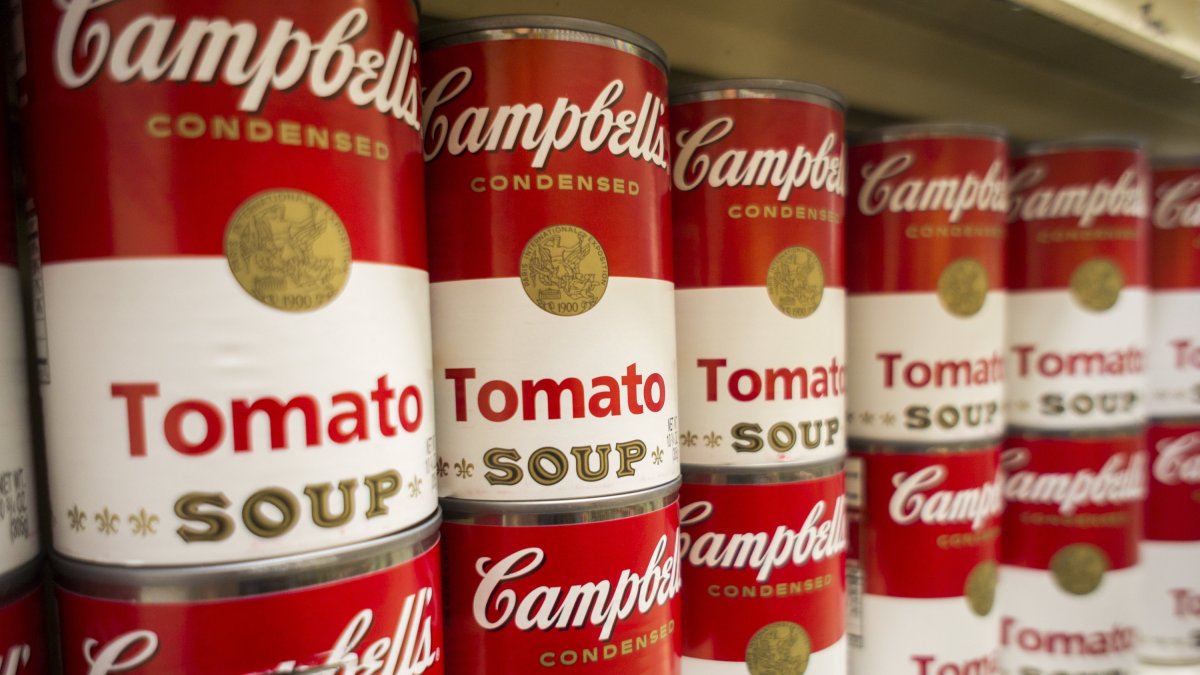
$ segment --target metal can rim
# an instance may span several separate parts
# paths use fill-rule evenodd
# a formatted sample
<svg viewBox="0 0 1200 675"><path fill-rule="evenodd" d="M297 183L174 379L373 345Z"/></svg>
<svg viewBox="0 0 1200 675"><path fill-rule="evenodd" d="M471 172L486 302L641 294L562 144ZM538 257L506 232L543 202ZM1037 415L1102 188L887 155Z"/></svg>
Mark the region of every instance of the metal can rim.
<svg viewBox="0 0 1200 675"><path fill-rule="evenodd" d="M0 575L0 605L10 601L18 595L22 595L30 589L35 588L40 575L42 560L40 553L32 559Z"/></svg>
<svg viewBox="0 0 1200 675"><path fill-rule="evenodd" d="M423 53L440 47L477 42L516 39L541 39L580 42L618 48L626 46L634 49L622 49L654 63L664 74L669 73L669 65L665 50L653 40L641 33L602 21L565 16L542 14L506 14L450 21L423 27L421 31L421 44Z"/></svg>
<svg viewBox="0 0 1200 675"><path fill-rule="evenodd" d="M265 559L208 565L160 567L132 567L96 564L51 554L51 565L57 585L74 592L111 600L134 600L145 603L160 603L244 597L291 591L351 578L387 569L416 558L432 548L438 540L442 514L437 512L414 527L387 536L330 549Z"/></svg>
<svg viewBox="0 0 1200 675"><path fill-rule="evenodd" d="M1156 156L1151 158L1151 167L1155 169L1194 169L1200 171L1200 155L1181 155L1177 156Z"/></svg>
<svg viewBox="0 0 1200 675"><path fill-rule="evenodd" d="M1143 423L1123 426L1103 428L1071 429L1052 429L1028 427L1016 425L1009 425L1005 439L1018 438L1041 440L1086 441L1122 440L1141 437L1145 432L1147 424Z"/></svg>
<svg viewBox="0 0 1200 675"><path fill-rule="evenodd" d="M683 483L688 484L725 485L754 485L804 482L834 476L844 470L844 457L839 456L825 461L807 464L763 465L683 465Z"/></svg>
<svg viewBox="0 0 1200 675"><path fill-rule="evenodd" d="M848 450L850 455L873 454L941 455L992 450L1002 446L1006 436L937 443L898 442L874 439L849 439Z"/></svg>
<svg viewBox="0 0 1200 675"><path fill-rule="evenodd" d="M889 125L854 133L850 138L851 146L858 145L926 138L980 138L1008 142L1009 132L1002 127L982 123L964 122L929 122L927 123L909 123Z"/></svg>
<svg viewBox="0 0 1200 675"><path fill-rule="evenodd" d="M469 500L454 498L442 498L441 506L446 523L501 525L506 526L561 525L606 521L654 512L669 506L676 498L682 479L678 477L667 484L633 492L592 498L518 501Z"/></svg>
<svg viewBox="0 0 1200 675"><path fill-rule="evenodd" d="M1141 138L1133 136L1111 135L1091 135L1030 142L1014 149L1012 153L1014 157L1028 157L1042 155L1061 151L1084 150L1128 150L1145 152L1148 146L1147 142Z"/></svg>
<svg viewBox="0 0 1200 675"><path fill-rule="evenodd" d="M743 99L773 99L796 100L819 104L844 112L846 108L845 98L835 90L818 84L781 78L740 78L698 82L680 86L669 94L671 105L718 100Z"/></svg>

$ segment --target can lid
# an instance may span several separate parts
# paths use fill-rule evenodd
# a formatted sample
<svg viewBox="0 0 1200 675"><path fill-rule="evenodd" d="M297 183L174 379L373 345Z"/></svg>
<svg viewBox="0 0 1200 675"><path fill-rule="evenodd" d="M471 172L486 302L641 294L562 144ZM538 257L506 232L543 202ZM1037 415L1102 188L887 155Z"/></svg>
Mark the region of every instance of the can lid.
<svg viewBox="0 0 1200 675"><path fill-rule="evenodd" d="M683 483L696 484L735 485L748 485L802 482L835 475L843 470L843 456L821 462L808 464L752 465L683 465Z"/></svg>
<svg viewBox="0 0 1200 675"><path fill-rule="evenodd" d="M470 500L454 498L443 498L440 503L447 523L456 523L514 526L539 525L559 525L610 520L644 514L661 509L675 500L681 483L680 477L667 484L634 492L600 497L553 500L512 501Z"/></svg>
<svg viewBox="0 0 1200 675"><path fill-rule="evenodd" d="M966 122L932 122L889 125L855 133L850 135L850 141L852 145L924 138L981 138L1003 140L1008 140L1008 132L1004 128L992 125Z"/></svg>
<svg viewBox="0 0 1200 675"><path fill-rule="evenodd" d="M1147 147L1146 141L1138 137L1114 135L1093 135L1031 142L1014 149L1013 155L1019 157L1047 154L1060 151L1079 150L1121 150L1146 151Z"/></svg>
<svg viewBox="0 0 1200 675"><path fill-rule="evenodd" d="M416 557L432 547L437 539L442 516L436 513L416 526L388 536L331 549L260 560L210 565L160 567L136 567L93 564L52 554L51 561L57 583L66 588L95 597L156 603L249 596L294 589L353 577L389 568Z"/></svg>
<svg viewBox="0 0 1200 675"><path fill-rule="evenodd" d="M1200 170L1200 155L1181 155L1177 156L1156 156L1151 159L1151 166L1155 169L1191 169Z"/></svg>
<svg viewBox="0 0 1200 675"><path fill-rule="evenodd" d="M600 21L557 15L513 14L473 18L423 26L421 32L422 50L426 51L442 46L483 41L511 39L542 39L572 41L604 45L620 48L622 43L636 48L632 52L655 63L666 74L669 70L666 53L657 43L641 33Z"/></svg>
<svg viewBox="0 0 1200 675"><path fill-rule="evenodd" d="M781 99L798 100L822 104L844 111L846 106L844 97L834 90L817 84L786 79L764 78L742 78L735 79L704 81L682 85L672 90L670 96L670 104L677 104L710 100L733 99Z"/></svg>

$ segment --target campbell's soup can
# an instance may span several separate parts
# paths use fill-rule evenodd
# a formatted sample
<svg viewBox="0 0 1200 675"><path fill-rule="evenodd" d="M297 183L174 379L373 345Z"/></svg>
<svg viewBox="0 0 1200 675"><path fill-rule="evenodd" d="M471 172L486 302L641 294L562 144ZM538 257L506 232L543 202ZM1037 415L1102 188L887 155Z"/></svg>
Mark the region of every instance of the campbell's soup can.
<svg viewBox="0 0 1200 675"><path fill-rule="evenodd" d="M0 180L0 577L13 572L35 558L39 551L39 533L35 490L37 483L34 464L28 391L29 384L17 249L17 236L14 224L15 217L7 126L0 126ZM0 90L6 91L4 73L0 71Z"/></svg>
<svg viewBox="0 0 1200 675"><path fill-rule="evenodd" d="M1153 207L1150 232L1150 318L1147 354L1150 392L1145 406L1151 417L1200 417L1200 158L1155 161L1153 167Z"/></svg>
<svg viewBox="0 0 1200 675"><path fill-rule="evenodd" d="M1009 281L1011 289L1007 357L1009 420L1014 426L1051 431L1092 430L1144 423L1146 384L1148 250L1150 178L1145 153L1138 141L1082 139L1031 145L1014 159L1010 187Z"/></svg>
<svg viewBox="0 0 1200 675"><path fill-rule="evenodd" d="M374 673L380 675L441 674L444 661L438 518L437 514L414 528L391 536L317 553L298 554L269 560L195 567L137 568L92 565L59 557L54 560L59 635L64 675L105 675L119 673L178 675L241 675L253 673Z"/></svg>
<svg viewBox="0 0 1200 675"><path fill-rule="evenodd" d="M640 35L603 23L562 17L504 16L434 25L423 34L424 109L434 337L434 368L441 495L472 500L555 500L627 493L671 483L679 474L673 287L672 283L665 58L659 47Z"/></svg>
<svg viewBox="0 0 1200 675"><path fill-rule="evenodd" d="M393 533L428 518L436 508L426 254L424 222L415 6L410 2L375 0L180 3L161 0L24 4L30 169L39 221L48 367L43 372L51 507L57 552L80 560L121 565L191 565L255 559L315 550Z"/></svg>
<svg viewBox="0 0 1200 675"><path fill-rule="evenodd" d="M849 513L850 549L848 562L850 659L851 672L865 675L877 673L913 673L924 675L947 673L1000 673L996 599L1001 518L1004 507L998 442L930 446L852 442L846 465L847 504Z"/></svg>
<svg viewBox="0 0 1200 675"><path fill-rule="evenodd" d="M447 672L456 675L523 675L536 672L561 672L597 675L616 673L679 675L681 647L681 594L678 480L670 484L633 494L580 500L509 503L443 499L444 579L447 634L454 636L455 647L447 656Z"/></svg>
<svg viewBox="0 0 1200 675"><path fill-rule="evenodd" d="M762 465L821 462L845 454L845 284L843 267L844 167L843 101L839 95L818 85L782 80L707 81L672 92L671 107L674 240L682 460L691 465Z"/></svg>
<svg viewBox="0 0 1200 675"><path fill-rule="evenodd" d="M1144 519L1144 539L1141 545L1142 586L1138 654L1145 661L1167 664L1200 664L1200 417L1186 420L1153 420L1147 428L1146 444L1149 457L1149 486Z"/></svg>
<svg viewBox="0 0 1200 675"><path fill-rule="evenodd" d="M887 127L856 138L849 152L850 170L847 230L848 309L850 378L847 411L850 438L870 441L931 444L981 441L1001 436L1005 425L1003 349L1006 297L1004 268L1005 214L1007 191L1007 144L1002 129L961 123Z"/></svg>
<svg viewBox="0 0 1200 675"><path fill-rule="evenodd" d="M683 578L683 672L687 675L794 672L845 675L847 666L846 642L845 561L847 542L844 477L841 458L814 465L765 469L685 467L680 499L680 562Z"/></svg>
<svg viewBox="0 0 1200 675"><path fill-rule="evenodd" d="M44 597L43 588L40 582L40 564L35 561L0 576L0 672L4 675L49 675L51 671L45 636Z"/></svg>
<svg viewBox="0 0 1200 675"><path fill-rule="evenodd" d="M1135 640L1141 578L1138 547L1147 492L1147 460L1141 428L1067 437L1015 431L1007 437L1001 459L1006 504L1001 542L1001 569L997 600L1000 619L1001 669L1006 672L1093 672L1132 673L1135 665Z"/></svg>

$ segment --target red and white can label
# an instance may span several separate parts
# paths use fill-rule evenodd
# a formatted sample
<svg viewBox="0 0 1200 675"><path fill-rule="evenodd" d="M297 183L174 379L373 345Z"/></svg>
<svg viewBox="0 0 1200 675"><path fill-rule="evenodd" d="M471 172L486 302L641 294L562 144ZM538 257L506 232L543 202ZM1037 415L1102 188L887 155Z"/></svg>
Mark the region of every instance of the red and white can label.
<svg viewBox="0 0 1200 675"><path fill-rule="evenodd" d="M847 419L851 438L896 442L936 443L968 441L999 437L1004 430L1003 399L1004 371L1002 363L1005 307L1004 253L1007 170L1005 141L996 137L924 137L863 144L850 148L850 196L847 215L849 305L848 359L857 365L850 369Z"/></svg>
<svg viewBox="0 0 1200 675"><path fill-rule="evenodd" d="M1147 485L1148 464L1141 434L1104 438L1045 438L1014 436L1007 439L1002 457L1006 504L1001 550L1002 571L998 599L1001 621L1001 666L1010 672L1131 672L1135 663L1135 618L1140 582L1138 550Z"/></svg>
<svg viewBox="0 0 1200 675"><path fill-rule="evenodd" d="M24 10L32 177L40 220L49 364L44 392L55 546L76 559L121 564L192 564L249 559L313 550L395 532L428 517L436 508L426 260L414 6L406 1L221 3L185 6L162 0L27 3Z"/></svg>
<svg viewBox="0 0 1200 675"><path fill-rule="evenodd" d="M194 675L312 672L412 675L442 673L444 661L439 546L435 546L415 558L389 569L309 587L248 597L178 603L143 603L118 601L83 595L58 587L57 594L65 675L153 674Z"/></svg>
<svg viewBox="0 0 1200 675"><path fill-rule="evenodd" d="M1009 285L1012 290L1009 311L1007 356L1009 423L1031 429L1064 430L1127 426L1145 421L1145 351L1147 344L1147 245L1150 179L1144 153L1131 149L1059 150L1016 159L1010 191Z"/></svg>
<svg viewBox="0 0 1200 675"><path fill-rule="evenodd" d="M446 549L446 622L448 633L455 636L456 648L448 657L447 672L460 675L521 674L554 671L597 675L618 672L680 674L680 627L679 514L677 501L666 507L646 514L606 521L565 525L509 526L445 523L442 530Z"/></svg>
<svg viewBox="0 0 1200 675"><path fill-rule="evenodd" d="M681 489L681 559L683 566L683 666L688 674L715 675L754 672L774 672L785 663L796 672L842 674L846 672L845 552L847 547L844 474L797 482L747 485L719 485L684 483Z"/></svg>
<svg viewBox="0 0 1200 675"><path fill-rule="evenodd" d="M679 103L671 107L674 164L672 203L675 226L676 312L680 390L681 438L685 463L698 465L765 464L822 462L845 453L845 284L842 258L845 180L842 112L834 106L788 99L746 98Z"/></svg>
<svg viewBox="0 0 1200 675"><path fill-rule="evenodd" d="M1161 422L1151 424L1147 431L1147 446L1150 460L1149 491L1146 504L1141 559L1143 573L1142 614L1138 652L1145 659L1161 662L1200 662L1200 422L1183 423Z"/></svg>
<svg viewBox="0 0 1200 675"><path fill-rule="evenodd" d="M440 487L443 496L482 500L560 499L631 492L670 483L679 473L673 291L670 256L668 150L664 73L651 62L632 53L600 45L527 36L431 48L423 57L431 266Z"/></svg>
<svg viewBox="0 0 1200 675"><path fill-rule="evenodd" d="M34 492L36 481L34 465L27 389L29 385L19 275L16 250L17 239L13 221L14 213L11 189L12 184L6 133L0 133L0 577L34 559L39 549L36 496ZM4 76L0 73L0 87L4 86Z"/></svg>
<svg viewBox="0 0 1200 675"><path fill-rule="evenodd" d="M997 583L999 536L1003 503L998 446L945 453L853 452L847 463L847 491L850 514L850 659L853 672L928 675L953 672L996 673L998 665L997 634L999 622L994 606Z"/></svg>
<svg viewBox="0 0 1200 675"><path fill-rule="evenodd" d="M1151 417L1200 417L1200 165L1190 168L1155 169L1154 174L1154 207L1150 232L1151 274L1150 318L1148 351L1149 387L1147 410Z"/></svg>
<svg viewBox="0 0 1200 675"><path fill-rule="evenodd" d="M42 588L39 586L0 605L0 672L4 675L48 675L50 671L44 634L43 597Z"/></svg>

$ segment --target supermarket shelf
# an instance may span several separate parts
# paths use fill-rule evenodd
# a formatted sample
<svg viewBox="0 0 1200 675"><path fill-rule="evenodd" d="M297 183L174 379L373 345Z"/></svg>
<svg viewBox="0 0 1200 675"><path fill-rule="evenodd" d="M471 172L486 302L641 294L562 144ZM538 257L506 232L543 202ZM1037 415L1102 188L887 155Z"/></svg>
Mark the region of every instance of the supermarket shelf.
<svg viewBox="0 0 1200 675"><path fill-rule="evenodd" d="M778 76L811 80L835 87L869 119L951 119L1002 124L1020 139L1087 133L1135 133L1149 138L1158 153L1200 153L1200 83L1187 78L1200 70L1174 26L1186 23L1178 17L1167 20L1172 39L1182 40L1177 52L1164 37L1152 46L1144 30L1122 40L1079 15L1084 0L947 0L739 0L570 0L423 0L423 11L434 20L516 12L566 14L614 22L647 34L665 47L676 70L705 77ZM1097 5L1136 5L1135 0L1100 0ZM1189 0L1173 0L1180 15Z"/></svg>

